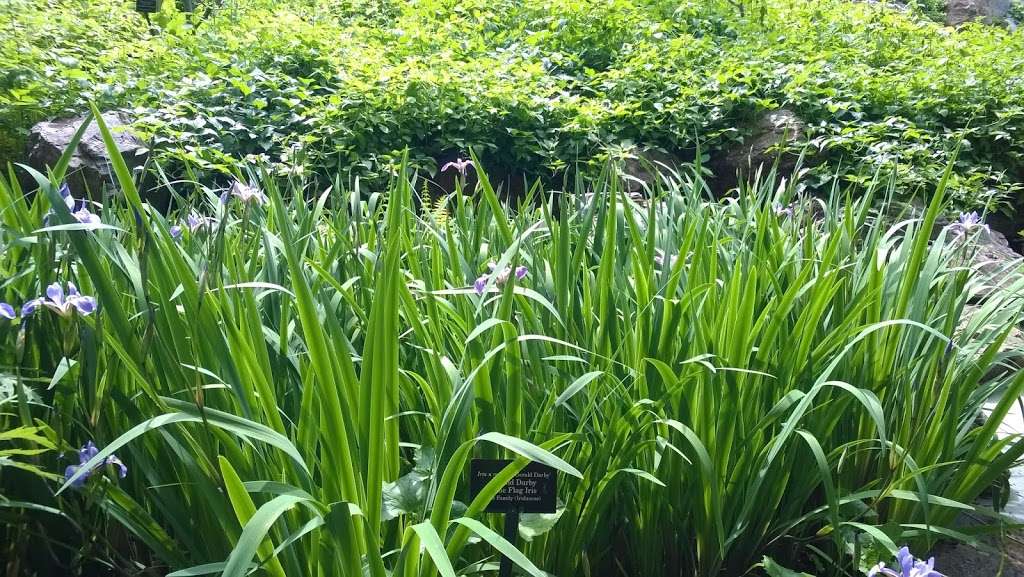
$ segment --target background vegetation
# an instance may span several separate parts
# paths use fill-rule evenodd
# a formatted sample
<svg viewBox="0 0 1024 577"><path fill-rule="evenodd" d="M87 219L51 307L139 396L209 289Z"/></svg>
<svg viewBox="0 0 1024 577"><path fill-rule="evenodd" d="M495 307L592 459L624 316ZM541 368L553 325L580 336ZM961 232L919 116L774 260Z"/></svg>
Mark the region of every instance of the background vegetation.
<svg viewBox="0 0 1024 577"><path fill-rule="evenodd" d="M807 122L816 166L805 182L824 191L836 175L857 181L882 170L894 172L909 189L937 179L960 143L949 193L964 207L1016 203L1024 146L1024 35L977 24L954 30L927 19L927 9L897 10L871 3L696 0L680 2L649 0L441 1L336 0L228 2L202 19L175 12L169 3L149 28L128 2L109 0L12 0L0 8L0 128L0 159L19 160L27 128L38 119L84 112L86 99L132 110L162 158L186 161L193 170L222 173L239 157L258 158L275 172L352 173L365 177L387 175L403 149L411 148L411 165L433 172L438 155L474 148L495 171L557 178L568 165L597 158L610 146L633 143L664 148L685 160L695 160L698 142L706 156L742 138L762 111L788 107Z"/></svg>

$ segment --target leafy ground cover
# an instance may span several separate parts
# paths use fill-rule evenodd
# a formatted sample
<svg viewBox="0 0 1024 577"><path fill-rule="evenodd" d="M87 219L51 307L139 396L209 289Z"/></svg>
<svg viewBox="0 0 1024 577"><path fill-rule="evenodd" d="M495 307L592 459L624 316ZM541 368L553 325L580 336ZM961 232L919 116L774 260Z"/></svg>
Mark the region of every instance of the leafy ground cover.
<svg viewBox="0 0 1024 577"><path fill-rule="evenodd" d="M1024 388L1024 373L1000 372L1002 342L1023 317L1018 284L992 296L966 321L964 309L983 280L963 264L978 222L931 232L946 201L946 179L940 180L924 215L890 224L872 208L897 194L893 180L869 183L814 209L816 201L768 181L725 203L706 199L699 177L687 173L655 190L656 202L637 207L607 177L555 194L535 189L521 206L509 207L484 180L473 198L458 193L439 203L419 203L404 170L385 189L309 189L307 181L236 167L236 183L222 189L179 182L180 211L168 218L143 203L123 163L115 163L124 194L100 205L74 200L59 186L67 164L58 165L36 195L25 195L12 177L0 181L0 299L0 365L4 370L0 439L6 559L36 571L95 574L103 571L240 575L470 575L494 570L497 551L508 555L528 575L788 575L782 566L822 575L859 574L909 544L926 551L940 538L973 540L954 525L961 512L996 516L975 503L1024 452L1024 440L995 437L997 423ZM557 514L524 518L518 550L497 536L501 521L481 512L501 479L471 500L465 461L472 456L516 457L503 479L532 459L556 467L561 479ZM975 421L983 402L1000 389L1006 393L989 422Z"/></svg>
<svg viewBox="0 0 1024 577"><path fill-rule="evenodd" d="M628 143L661 147L688 161L697 159L698 142L705 159L741 139L761 112L782 107L794 109L810 128L806 139L817 160L803 183L827 191L833 178L862 182L880 170L894 172L908 191L937 181L959 145L948 193L961 207L1015 206L1022 172L1024 35L980 25L955 30L938 25L919 11L897 11L877 4L840 2L555 0L541 2L421 0L401 3L384 0L286 2L236 1L190 18L167 5L149 29L128 3L111 0L13 0L0 7L0 159L18 160L28 126L45 117L81 113L86 99L132 110L164 161L173 160L177 171L225 175L238 158L259 159L274 173L311 173L329 181L336 174L376 178L382 185L407 147L411 166L431 172L439 155L474 148L497 175L505 171L559 180L564 170Z"/></svg>

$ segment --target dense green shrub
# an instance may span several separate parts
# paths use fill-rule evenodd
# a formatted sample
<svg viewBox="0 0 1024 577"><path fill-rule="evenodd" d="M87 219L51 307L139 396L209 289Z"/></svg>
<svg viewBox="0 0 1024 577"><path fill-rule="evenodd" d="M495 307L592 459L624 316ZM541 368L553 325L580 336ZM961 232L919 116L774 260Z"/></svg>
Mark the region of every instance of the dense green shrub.
<svg viewBox="0 0 1024 577"><path fill-rule="evenodd" d="M782 106L796 110L811 127L810 142L820 162L810 183L825 187L833 176L856 179L880 169L895 172L908 190L935 180L959 147L951 189L963 205L992 205L1016 196L1024 167L1023 35L977 24L950 30L914 14L860 2L746 2L743 15L728 1L590 0L419 2L334 1L230 3L203 18L176 13L168 6L149 29L125 2L106 0L54 4L41 0L15 0L0 7L0 70L0 154L17 161L26 129L35 120L82 110L84 99L135 110L161 157L189 163L194 170L222 172L238 158L260 159L279 172L386 174L403 148L411 147L413 164L434 171L434 157L475 147L493 166L548 177L621 141L660 146L691 160L698 143L711 153L743 138L759 113Z"/></svg>
<svg viewBox="0 0 1024 577"><path fill-rule="evenodd" d="M780 50L771 56L783 66L775 70L786 79L781 88L786 97L805 117L825 121L816 128L816 144L827 149L839 149L869 166L894 167L903 180L919 184L937 179L959 145L953 190L979 195L970 200L1020 191L1024 129L1024 77L1019 72L1023 36L976 24L957 31L907 19L898 12L852 11L849 21L829 20L819 8L803 7L794 9L793 25L779 31Z"/></svg>
<svg viewBox="0 0 1024 577"><path fill-rule="evenodd" d="M0 7L0 141L0 157L10 160L19 160L27 129L35 122L49 116L80 113L85 99L95 99L105 104L124 103L123 96L135 82L147 82L144 72L159 72L145 69L145 60L138 57L142 52L136 42L138 22L119 2L42 2L35 0L13 0ZM138 71L134 79L123 73L127 70Z"/></svg>

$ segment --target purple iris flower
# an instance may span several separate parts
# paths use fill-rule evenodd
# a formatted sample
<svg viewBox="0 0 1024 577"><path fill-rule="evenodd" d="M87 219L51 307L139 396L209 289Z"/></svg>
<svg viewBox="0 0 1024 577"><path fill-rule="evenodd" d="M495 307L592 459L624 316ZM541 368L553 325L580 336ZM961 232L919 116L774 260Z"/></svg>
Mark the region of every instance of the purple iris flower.
<svg viewBox="0 0 1024 577"><path fill-rule="evenodd" d="M9 304L5 302L0 302L0 318L9 320L13 320L16 318L16 314L14 308Z"/></svg>
<svg viewBox="0 0 1024 577"><path fill-rule="evenodd" d="M973 211L969 213L963 213L959 216L958 221L961 224L967 227L975 226L981 224L982 220L980 216L977 211Z"/></svg>
<svg viewBox="0 0 1024 577"><path fill-rule="evenodd" d="M172 225L169 229L169 233L172 239L176 241L180 240L183 234L183 230L181 226L177 225Z"/></svg>
<svg viewBox="0 0 1024 577"><path fill-rule="evenodd" d="M454 169L459 172L462 176L466 176L468 168L474 167L472 160L460 158L453 162L449 162L442 166L441 172L445 172L450 169Z"/></svg>
<svg viewBox="0 0 1024 577"><path fill-rule="evenodd" d="M975 211L971 211L973 212L960 214L957 220L948 227L954 231L957 237L962 237L976 229L983 229L986 233L991 234L991 230L989 225L985 224L981 216Z"/></svg>
<svg viewBox="0 0 1024 577"><path fill-rule="evenodd" d="M58 192L64 201L65 205L69 211L75 211L76 201L72 195L69 187L66 182L59 187Z"/></svg>
<svg viewBox="0 0 1024 577"><path fill-rule="evenodd" d="M216 223L216 219L210 217L202 216L192 211L186 218L186 225L193 234L204 228L210 229Z"/></svg>
<svg viewBox="0 0 1024 577"><path fill-rule="evenodd" d="M89 211L86 200L78 201L73 197L67 184L63 183L59 189L59 193L64 200L67 209L71 212L73 217L80 223L87 224L99 224L101 221L99 217L93 213Z"/></svg>
<svg viewBox="0 0 1024 577"><path fill-rule="evenodd" d="M474 288L477 294L483 294L492 275L494 277L495 285L500 286L506 283L510 276L514 275L517 280L521 280L526 277L529 271L527 267L520 265L514 271L507 267L498 273L494 274L495 264L492 262L487 264L491 274L483 274L474 281Z"/></svg>
<svg viewBox="0 0 1024 577"><path fill-rule="evenodd" d="M91 440L78 451L79 459L79 465L69 465L65 470L64 476L65 480L69 479L77 473L87 462L98 454L99 450ZM127 475L127 467L119 458L114 455L109 455L98 467L112 466L116 467L118 471L118 477L124 479ZM96 469L92 468L85 472L70 484L74 487L79 488L83 487L88 479Z"/></svg>
<svg viewBox="0 0 1024 577"><path fill-rule="evenodd" d="M885 563L879 563L868 571L868 577L882 576L889 577L944 577L942 574L934 570L934 557L924 561L916 558L912 555L907 547L903 547L897 552L896 556L899 572L892 568L886 567Z"/></svg>
<svg viewBox="0 0 1024 577"><path fill-rule="evenodd" d="M77 222L87 224L98 224L101 222L99 217L88 210L86 202L76 200L72 195L67 183L62 183L59 188L58 192L68 210ZM44 217L44 224L48 226L52 221L54 214L53 210L49 210Z"/></svg>
<svg viewBox="0 0 1024 577"><path fill-rule="evenodd" d="M83 202L82 208L72 213L72 215L79 223L88 224L100 224L101 220L98 215L91 212L85 207Z"/></svg>
<svg viewBox="0 0 1024 577"><path fill-rule="evenodd" d="M247 185L241 182L236 180L229 189L221 195L220 200L222 204L227 204L231 197L236 197L245 204L256 204L260 205L265 204L267 200L265 195L256 187Z"/></svg>
<svg viewBox="0 0 1024 577"><path fill-rule="evenodd" d="M488 275L482 275L476 279L474 283L474 288L477 294L480 295L485 291L486 285L488 281Z"/></svg>
<svg viewBox="0 0 1024 577"><path fill-rule="evenodd" d="M59 283L53 283L46 288L46 296L31 300L25 303L22 308L22 316L28 316L34 313L41 305L53 310L62 316L68 317L75 311L84 316L90 314L95 311L97 303L94 297L81 295L74 283L69 282L67 294Z"/></svg>

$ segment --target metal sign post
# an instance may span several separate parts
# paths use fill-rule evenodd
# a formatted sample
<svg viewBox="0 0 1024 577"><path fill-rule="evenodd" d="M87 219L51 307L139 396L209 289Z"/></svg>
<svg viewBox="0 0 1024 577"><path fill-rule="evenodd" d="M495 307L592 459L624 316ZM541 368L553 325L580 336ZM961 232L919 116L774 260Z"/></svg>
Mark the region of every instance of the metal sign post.
<svg viewBox="0 0 1024 577"><path fill-rule="evenodd" d="M516 547L518 528L521 513L555 513L557 505L557 477L555 468L534 462L529 464L506 483L485 508L485 512L505 514L503 537ZM471 463L471 472L470 487L473 497L479 494L486 485L512 461L505 459L473 459ZM499 569L499 577L511 577L512 564L508 557L502 556Z"/></svg>
<svg viewBox="0 0 1024 577"><path fill-rule="evenodd" d="M162 0L136 0L135 7L136 11L143 14L150 14L159 12L162 6Z"/></svg>

